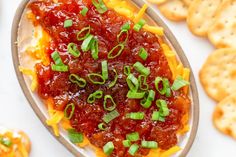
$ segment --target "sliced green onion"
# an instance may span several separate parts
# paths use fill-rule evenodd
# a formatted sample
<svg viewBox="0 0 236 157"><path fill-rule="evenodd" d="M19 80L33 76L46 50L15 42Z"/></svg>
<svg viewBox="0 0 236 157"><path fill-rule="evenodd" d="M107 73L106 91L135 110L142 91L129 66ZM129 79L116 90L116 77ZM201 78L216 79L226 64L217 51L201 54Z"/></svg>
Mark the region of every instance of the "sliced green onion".
<svg viewBox="0 0 236 157"><path fill-rule="evenodd" d="M12 141L7 137L0 137L0 144L1 144L7 147L11 147L12 143Z"/></svg>
<svg viewBox="0 0 236 157"><path fill-rule="evenodd" d="M132 141L133 142L134 141L138 141L140 137L139 138L139 133L138 132L134 132L126 135L126 139Z"/></svg>
<svg viewBox="0 0 236 157"><path fill-rule="evenodd" d="M141 146L144 148L154 149L158 148L158 143L155 141L141 141Z"/></svg>
<svg viewBox="0 0 236 157"><path fill-rule="evenodd" d="M148 90L149 86L147 83L147 77L144 75L139 75L138 79L139 83L139 88L142 90Z"/></svg>
<svg viewBox="0 0 236 157"><path fill-rule="evenodd" d="M87 12L88 12L88 8L86 7L84 7L80 12L81 15L86 16Z"/></svg>
<svg viewBox="0 0 236 157"><path fill-rule="evenodd" d="M57 65L61 65L61 66L65 64L63 63L61 58L58 52L56 51L54 51L51 55L52 58L56 66Z"/></svg>
<svg viewBox="0 0 236 157"><path fill-rule="evenodd" d="M127 78L126 79L127 85L128 83L129 88L131 91L135 91L135 93L138 89L139 87L139 82L137 78L132 74L129 74Z"/></svg>
<svg viewBox="0 0 236 157"><path fill-rule="evenodd" d="M128 30L126 31L130 30L130 23L128 22L124 24L121 28L121 30Z"/></svg>
<svg viewBox="0 0 236 157"><path fill-rule="evenodd" d="M99 90L89 95L88 99L87 97L87 102L91 104L92 103L94 103L96 99L98 99L102 98L103 94L103 91Z"/></svg>
<svg viewBox="0 0 236 157"><path fill-rule="evenodd" d="M139 32L144 25L145 25L146 21L142 19L139 21L139 22L134 25L133 29L137 32Z"/></svg>
<svg viewBox="0 0 236 157"><path fill-rule="evenodd" d="M86 85L87 84L85 79L82 78L75 74L70 74L69 76L69 80L73 83L77 84L79 87L84 88Z"/></svg>
<svg viewBox="0 0 236 157"><path fill-rule="evenodd" d="M106 131L106 127L104 123L100 123L99 125L98 123L98 127L99 129L104 131L105 129Z"/></svg>
<svg viewBox="0 0 236 157"><path fill-rule="evenodd" d="M113 87L113 85L114 87L118 79L118 75L116 69L113 69L113 71L115 74L114 80L108 85L109 88Z"/></svg>
<svg viewBox="0 0 236 157"><path fill-rule="evenodd" d="M121 30L119 34L117 35L117 39L118 43L126 43L128 39L129 35L128 30ZM122 35L125 35L126 36L124 41L121 42L120 39Z"/></svg>
<svg viewBox="0 0 236 157"><path fill-rule="evenodd" d="M66 65L53 65L55 64L51 65L51 69L54 71L63 72L67 72L68 70L68 66Z"/></svg>
<svg viewBox="0 0 236 157"><path fill-rule="evenodd" d="M121 115L119 113L116 109L108 113L102 118L104 122L108 123Z"/></svg>
<svg viewBox="0 0 236 157"><path fill-rule="evenodd" d="M69 43L67 47L67 51L72 55L75 57L79 57L80 56L80 52L77 47L75 43Z"/></svg>
<svg viewBox="0 0 236 157"><path fill-rule="evenodd" d="M124 44L122 43L120 43L117 45L111 50L110 51L108 54L108 59L113 59L119 56L122 52L124 48ZM115 51L117 48L118 50L115 52Z"/></svg>
<svg viewBox="0 0 236 157"><path fill-rule="evenodd" d="M93 35L89 34L91 35L88 35L87 37L83 42L81 46L82 51L85 52L86 52L91 49L92 45L93 45L94 41L95 40Z"/></svg>
<svg viewBox="0 0 236 157"><path fill-rule="evenodd" d="M143 48L141 48L139 52L140 59L141 58L144 60L146 60L148 56L148 55L147 51Z"/></svg>
<svg viewBox="0 0 236 157"><path fill-rule="evenodd" d="M103 1L104 0L97 0L99 1L95 0L92 0L93 5L96 7L97 11L101 14L105 13L108 9L107 8Z"/></svg>
<svg viewBox="0 0 236 157"><path fill-rule="evenodd" d="M173 84L172 85L171 89L177 91L175 90L179 90L181 88L190 84L189 82L184 80L181 76L177 76Z"/></svg>
<svg viewBox="0 0 236 157"><path fill-rule="evenodd" d="M91 50L92 58L96 60L98 59L98 40L94 38L93 43L91 45Z"/></svg>
<svg viewBox="0 0 236 157"><path fill-rule="evenodd" d="M111 111L115 109L117 105L116 104L113 99L111 95L105 95L103 105L104 109L108 111ZM107 107L107 102L108 100L106 99L110 99L111 103L111 106Z"/></svg>
<svg viewBox="0 0 236 157"><path fill-rule="evenodd" d="M141 99L145 96L145 92L140 92L132 91L128 91L127 96L128 98L133 99Z"/></svg>
<svg viewBox="0 0 236 157"><path fill-rule="evenodd" d="M82 29L77 33L77 39L78 41L81 41L87 38L90 33L90 30L91 30L90 26L86 27ZM84 36L81 37L81 35L85 34ZM85 34L86 33L86 34Z"/></svg>
<svg viewBox="0 0 236 157"><path fill-rule="evenodd" d="M168 98L171 94L169 82L167 78L156 77L155 82L154 81L156 89L161 95L165 95L165 93ZM160 81L162 84L162 89L159 88Z"/></svg>
<svg viewBox="0 0 236 157"><path fill-rule="evenodd" d="M131 72L131 70L130 66L124 66L124 74L128 76Z"/></svg>
<svg viewBox="0 0 236 157"><path fill-rule="evenodd" d="M143 112L133 112L126 114L126 118L132 119L135 120L143 120L145 115Z"/></svg>
<svg viewBox="0 0 236 157"><path fill-rule="evenodd" d="M130 147L131 145L131 141L129 140L123 140L122 142L124 147Z"/></svg>
<svg viewBox="0 0 236 157"><path fill-rule="evenodd" d="M111 153L112 155L113 149L114 151L114 146L113 142L110 142L106 143L103 147L103 151L108 157Z"/></svg>
<svg viewBox="0 0 236 157"><path fill-rule="evenodd" d="M70 129L68 130L68 134L69 140L73 143L82 143L83 141L83 134L78 132L74 129Z"/></svg>
<svg viewBox="0 0 236 157"><path fill-rule="evenodd" d="M160 116L160 112L158 111L154 111L152 115L152 120L154 121L158 121Z"/></svg>
<svg viewBox="0 0 236 157"><path fill-rule="evenodd" d="M108 78L108 64L106 60L105 60L101 62L102 68L102 75L105 80L109 79Z"/></svg>
<svg viewBox="0 0 236 157"><path fill-rule="evenodd" d="M90 81L94 84L98 84L101 85L105 83L105 80L102 75L95 73L90 73L92 74L88 74L88 77ZM94 78L97 78L101 80L97 80Z"/></svg>
<svg viewBox="0 0 236 157"><path fill-rule="evenodd" d="M139 147L139 145L137 144L132 144L129 149L128 152L130 155L134 156L137 151L138 151Z"/></svg>
<svg viewBox="0 0 236 157"><path fill-rule="evenodd" d="M150 69L145 67L144 66L142 63L138 62L136 62L133 66L135 69L137 71L143 75L148 76L150 73Z"/></svg>
<svg viewBox="0 0 236 157"><path fill-rule="evenodd" d="M74 113L75 107L74 103L69 103L71 104L68 104L64 110L64 117L68 119L71 119ZM70 109L70 113L68 116L69 108Z"/></svg>
<svg viewBox="0 0 236 157"><path fill-rule="evenodd" d="M152 102L153 100L154 102L155 96L155 91L151 90L149 90L147 95L146 93L145 96L143 100L141 100L141 105L145 108L149 108L151 106Z"/></svg>
<svg viewBox="0 0 236 157"><path fill-rule="evenodd" d="M73 21L70 19L68 19L64 21L64 28L67 28L72 26L73 25Z"/></svg>
<svg viewBox="0 0 236 157"><path fill-rule="evenodd" d="M156 101L156 105L161 109L159 110L162 116L168 116L169 114L169 110L167 104L167 102L165 100L159 99Z"/></svg>

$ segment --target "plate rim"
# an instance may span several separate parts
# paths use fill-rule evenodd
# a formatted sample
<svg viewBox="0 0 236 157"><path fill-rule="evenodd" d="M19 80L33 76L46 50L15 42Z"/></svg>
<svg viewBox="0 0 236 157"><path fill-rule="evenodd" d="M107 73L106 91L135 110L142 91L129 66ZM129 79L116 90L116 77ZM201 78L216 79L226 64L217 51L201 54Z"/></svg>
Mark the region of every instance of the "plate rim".
<svg viewBox="0 0 236 157"><path fill-rule="evenodd" d="M27 4L30 0L22 0L17 9L15 13L12 25L11 32L11 42L12 60L14 65L14 69L19 83L24 94L31 107L39 119L50 133L56 139L71 152L71 153L77 157L83 156L82 153L72 146L73 145L62 136L56 137L53 132L52 128L46 124L46 118L40 110L37 104L34 99L31 95L24 78L22 73L20 72L18 68L20 64L18 54L18 45L17 41L18 33L18 29L21 18L25 8ZM164 28L164 32L166 37L169 41L173 47L177 54L182 64L186 67L190 69L190 81L192 96L192 102L191 107L193 115L191 115L193 119L190 135L185 146L181 152L180 157L185 157L188 153L195 139L197 133L199 121L199 109L200 111L198 92L196 83L191 66L184 52L179 43L169 28L154 10L152 7L148 7L146 12L151 18L154 22ZM142 0L132 0L139 8L146 3Z"/></svg>

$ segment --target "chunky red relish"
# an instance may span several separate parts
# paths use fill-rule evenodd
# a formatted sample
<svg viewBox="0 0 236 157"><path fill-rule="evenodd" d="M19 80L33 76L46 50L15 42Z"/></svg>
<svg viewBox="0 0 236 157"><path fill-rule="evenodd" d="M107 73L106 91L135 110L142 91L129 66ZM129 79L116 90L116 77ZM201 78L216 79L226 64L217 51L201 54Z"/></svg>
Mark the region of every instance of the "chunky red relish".
<svg viewBox="0 0 236 157"><path fill-rule="evenodd" d="M138 132L140 136L139 140L134 142L140 145L141 140L154 141L158 142L159 148L166 150L178 143L177 131L183 127L181 120L183 116L187 112L190 101L188 97L184 94L182 90L172 91L171 97L162 96L155 89L154 81L157 76L168 78L171 84L173 83L172 76L167 60L160 45L160 41L157 36L142 29L138 33L132 29L134 23L125 17L118 14L114 11L109 9L104 14L100 14L93 5L91 0L59 0L58 4L50 0L43 1L37 0L30 3L29 6L36 18L35 24L39 25L50 35L51 40L47 49L47 55L49 56L55 51L59 52L61 58L64 64L69 66L69 72L57 72L52 70L50 66L55 63L50 56L51 65L36 64L36 68L38 81L38 93L40 97L44 99L53 98L55 103L54 109L63 111L68 103L75 103L75 111L70 121L72 126L76 131L84 133L91 143L101 149L108 141L113 141L115 148L111 155L113 157L131 156L128 152L129 148L125 148L122 143L128 133ZM125 96L129 89L126 80L126 76L124 73L124 66L130 66L133 74L137 77L140 74L132 67L137 61L141 62L145 67L149 68L151 73L146 79L150 89L156 91L155 99L161 99L166 100L170 113L166 118L164 122L158 121L152 121L151 117L153 112L158 110L154 100L151 107L146 109L141 106L139 99L130 99ZM92 104L87 103L87 99L89 95L97 90L101 90L106 94L111 95L117 105L116 108L120 115L119 117L106 124L106 130L102 131L97 127L102 121L103 116L109 112L105 110L103 106L104 98L98 99ZM80 48L83 41L78 41L76 35L80 30L89 26L91 27L91 33L97 38L99 47L99 59L93 59L90 51L86 52L82 52ZM108 59L107 56L109 51L118 44L117 37L122 26L128 22L131 24L128 39L122 52L119 56L113 59ZM108 60L108 70L109 76L104 85L95 85L89 80L87 75L91 73L101 73L101 61ZM83 89L69 80L69 74L76 74L87 81L87 84ZM76 43L81 53L80 57L76 58L67 52L67 45L72 42ZM142 120L134 120L128 119L124 116L131 112L144 112L146 117ZM145 61L140 58L139 51L143 46L148 53L148 57ZM135 156L144 156L148 154L149 150L140 147ZM110 88L107 86L114 80L115 74L112 69L116 69L118 75L118 79L114 87ZM73 22L72 27L64 28L64 21L70 18ZM89 9L85 17L80 12L85 6Z"/></svg>

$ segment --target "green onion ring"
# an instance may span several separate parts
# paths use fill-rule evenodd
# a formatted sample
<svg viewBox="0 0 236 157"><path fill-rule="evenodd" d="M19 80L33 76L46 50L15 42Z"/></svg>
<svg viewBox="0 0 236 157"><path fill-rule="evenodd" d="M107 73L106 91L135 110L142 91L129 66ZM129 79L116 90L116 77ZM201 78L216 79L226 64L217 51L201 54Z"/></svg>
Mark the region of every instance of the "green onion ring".
<svg viewBox="0 0 236 157"><path fill-rule="evenodd" d="M123 43L120 43L117 45L111 50L110 51L108 54L108 59L113 59L117 57L121 54L124 49L124 47L125 47ZM117 53L113 54L113 51L117 49L118 48L120 47L119 51Z"/></svg>
<svg viewBox="0 0 236 157"><path fill-rule="evenodd" d="M65 118L70 119L71 119L74 113L75 107L74 103L69 103L71 104L68 104L64 110L64 114ZM69 116L68 114L68 110L71 109Z"/></svg>
<svg viewBox="0 0 236 157"><path fill-rule="evenodd" d="M72 55L75 57L79 57L80 56L80 52L77 47L75 43L69 43L67 47L67 51Z"/></svg>
<svg viewBox="0 0 236 157"><path fill-rule="evenodd" d="M86 27L85 27L78 32L77 35L77 40L80 41L81 41L87 38L87 37L90 33L90 29L91 30L90 26ZM86 32L87 30L87 33L82 37L80 37L81 34Z"/></svg>
<svg viewBox="0 0 236 157"><path fill-rule="evenodd" d="M117 106L113 99L111 95L105 95L103 105L104 109L108 111L113 111L116 107ZM107 99L110 99L112 104L110 107L107 107Z"/></svg>
<svg viewBox="0 0 236 157"><path fill-rule="evenodd" d="M84 88L86 85L87 84L85 79L82 78L75 74L70 74L69 76L69 80L73 83L77 84L79 87Z"/></svg>
<svg viewBox="0 0 236 157"><path fill-rule="evenodd" d="M99 74L95 73L90 73L92 74L88 74L88 77L90 81L94 84L96 84L100 85L105 84L105 80L103 76ZM96 77L100 79L102 80L100 81L98 81L94 80L94 77Z"/></svg>
<svg viewBox="0 0 236 157"><path fill-rule="evenodd" d="M108 85L109 88L113 87L113 85L114 87L118 79L118 75L116 69L113 69L113 71L115 74L114 80Z"/></svg>

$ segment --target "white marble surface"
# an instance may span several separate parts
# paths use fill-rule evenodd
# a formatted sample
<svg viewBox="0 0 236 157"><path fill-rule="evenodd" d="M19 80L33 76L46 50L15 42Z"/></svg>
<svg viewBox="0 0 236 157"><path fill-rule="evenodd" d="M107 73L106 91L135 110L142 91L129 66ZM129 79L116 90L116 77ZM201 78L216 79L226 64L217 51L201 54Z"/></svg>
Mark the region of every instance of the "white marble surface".
<svg viewBox="0 0 236 157"><path fill-rule="evenodd" d="M14 14L17 7L21 0L0 0L0 101L1 99L0 108L0 125L6 126L10 128L18 128L23 130L28 133L32 141L32 150L31 157L72 157L73 155L69 152L49 134L44 126L43 126L30 107L23 94L18 83L14 70L11 57L10 38L11 25ZM173 23L166 20L168 25L176 36L183 48L192 66L196 79L199 91L201 112L200 110L200 121L198 133L196 139L188 157L232 157L236 156L235 141L218 133L214 128L211 121L211 117L215 103L207 97L199 83L198 73L207 56L212 52L213 48L207 40L193 36L188 30L185 23Z"/></svg>

